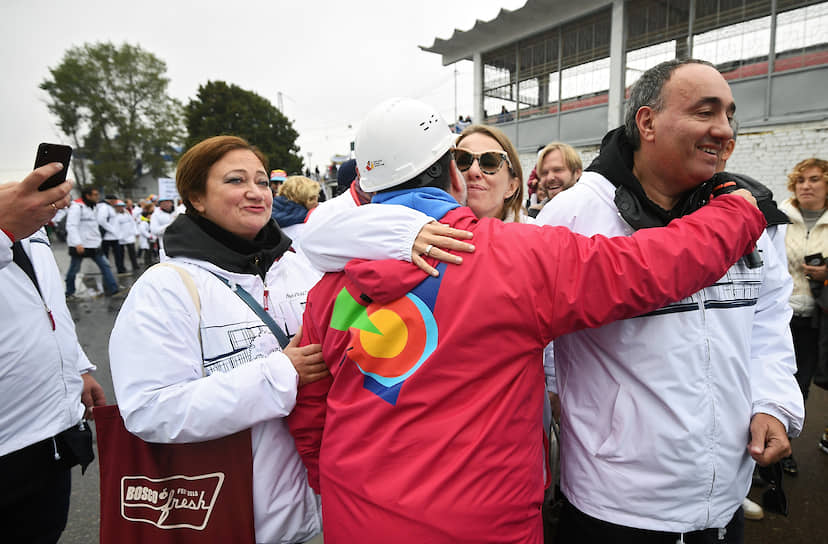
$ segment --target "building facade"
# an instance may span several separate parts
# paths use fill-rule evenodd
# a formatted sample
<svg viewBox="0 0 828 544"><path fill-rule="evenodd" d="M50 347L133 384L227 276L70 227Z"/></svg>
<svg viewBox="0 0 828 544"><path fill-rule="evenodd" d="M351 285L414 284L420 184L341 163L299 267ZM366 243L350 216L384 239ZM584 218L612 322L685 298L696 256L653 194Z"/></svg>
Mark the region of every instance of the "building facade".
<svg viewBox="0 0 828 544"><path fill-rule="evenodd" d="M737 104L736 119L741 123L736 149L727 169L753 176L773 188L778 201L787 197L785 174L800 160L814 156L828 159L828 40L828 2L799 0L583 0L577 3L560 0L528 0L524 6L514 11L502 10L493 21L480 21L469 31L456 31L448 40L436 39L425 51L441 54L444 66L466 59L474 62L474 119L499 126L519 149L527 175L533 165L537 147L556 140L569 143L581 152L585 165L596 155L600 139L607 131L622 124L626 93L642 72L664 60L693 57L711 61L729 81Z"/></svg>

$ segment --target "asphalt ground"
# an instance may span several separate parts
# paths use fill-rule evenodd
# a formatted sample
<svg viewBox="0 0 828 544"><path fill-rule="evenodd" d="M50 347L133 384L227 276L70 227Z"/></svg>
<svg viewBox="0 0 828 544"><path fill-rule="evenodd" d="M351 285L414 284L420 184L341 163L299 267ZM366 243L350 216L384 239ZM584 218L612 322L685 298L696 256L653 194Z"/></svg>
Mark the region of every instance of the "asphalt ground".
<svg viewBox="0 0 828 544"><path fill-rule="evenodd" d="M746 521L745 543L828 544L828 456L817 448L819 438L828 422L828 391L813 387L806 408L806 424L801 436L793 442L794 453L799 466L799 475L795 477L785 476L783 486L788 499L789 516L768 513L762 521ZM104 389L109 403L115 403L109 367L108 342L110 333L123 299L100 296L85 297L92 289L83 292L80 300L69 304L77 329L79 339L91 361L98 366L95 376ZM99 473L96 459L82 476L78 467L73 470L73 486L68 525L59 542L63 544L95 544L99 542ZM68 266L69 258L65 244L54 242L53 248L60 268L64 273ZM89 272L86 282L94 286L97 269L92 261L85 260L81 272ZM118 282L128 288L143 271L142 267L135 273L117 276ZM754 486L749 496L760 503L763 487Z"/></svg>

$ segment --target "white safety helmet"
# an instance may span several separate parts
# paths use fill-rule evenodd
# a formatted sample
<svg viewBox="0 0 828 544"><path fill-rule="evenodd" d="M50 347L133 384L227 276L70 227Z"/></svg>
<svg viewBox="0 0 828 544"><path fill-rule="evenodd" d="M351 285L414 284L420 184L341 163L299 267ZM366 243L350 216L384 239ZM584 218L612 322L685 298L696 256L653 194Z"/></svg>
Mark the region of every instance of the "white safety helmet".
<svg viewBox="0 0 828 544"><path fill-rule="evenodd" d="M374 192L399 185L415 177L423 172L452 147L454 138L447 124L436 110L423 102L406 98L394 98L385 101L371 111L362 122L355 138L355 153L360 176L360 187L367 192Z"/></svg>

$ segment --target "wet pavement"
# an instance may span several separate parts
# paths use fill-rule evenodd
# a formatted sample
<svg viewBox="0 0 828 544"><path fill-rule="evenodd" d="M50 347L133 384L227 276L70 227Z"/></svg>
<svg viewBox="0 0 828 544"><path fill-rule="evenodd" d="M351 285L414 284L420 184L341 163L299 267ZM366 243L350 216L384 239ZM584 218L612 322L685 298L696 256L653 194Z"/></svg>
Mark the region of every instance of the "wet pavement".
<svg viewBox="0 0 828 544"><path fill-rule="evenodd" d="M784 478L783 486L788 498L789 517L767 513L764 521L746 521L745 543L828 544L828 456L817 448L819 438L828 421L828 391L813 387L806 407L807 419L802 436L793 442L795 457L799 466L799 476ZM85 292L79 289L80 299L69 304L81 343L91 361L99 367L95 376L104 389L109 403L115 402L109 369L108 345L109 335L124 298L89 296L94 289L97 269L92 262L86 259L81 272L88 272L85 282L93 286ZM59 544L98 544L99 513L98 468L96 460L82 477L78 468L73 470L73 487L68 524ZM56 243L52 246L61 271L66 272L69 260L65 244ZM142 266L137 273L117 276L118 282L125 287L130 287L143 270ZM753 487L750 497L760 502L763 488Z"/></svg>

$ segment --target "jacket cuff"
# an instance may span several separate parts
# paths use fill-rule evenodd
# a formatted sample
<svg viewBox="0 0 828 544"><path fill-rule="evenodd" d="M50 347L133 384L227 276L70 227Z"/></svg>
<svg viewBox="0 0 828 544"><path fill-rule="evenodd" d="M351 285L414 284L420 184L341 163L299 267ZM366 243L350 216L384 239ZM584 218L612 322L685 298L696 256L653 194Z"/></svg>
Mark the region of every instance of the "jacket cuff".
<svg viewBox="0 0 828 544"><path fill-rule="evenodd" d="M394 259L411 263L414 244L417 237L420 232L425 225L435 220L427 215L421 214L420 218L411 218L408 222L409 231L405 232L401 241L401 245L398 249L399 253Z"/></svg>
<svg viewBox="0 0 828 544"><path fill-rule="evenodd" d="M769 415L777 419L785 427L786 433L790 438L798 437L802 429L802 422L795 419L785 410L770 402L757 402L753 404L752 416L761 413Z"/></svg>

